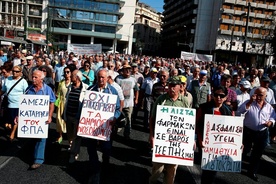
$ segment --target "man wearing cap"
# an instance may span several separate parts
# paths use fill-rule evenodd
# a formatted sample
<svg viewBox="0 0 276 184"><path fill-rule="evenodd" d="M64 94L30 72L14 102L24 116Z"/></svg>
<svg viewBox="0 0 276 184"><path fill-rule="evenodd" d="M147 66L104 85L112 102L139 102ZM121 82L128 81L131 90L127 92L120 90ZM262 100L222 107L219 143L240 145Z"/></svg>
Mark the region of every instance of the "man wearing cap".
<svg viewBox="0 0 276 184"><path fill-rule="evenodd" d="M35 65L33 63L33 56L28 56L26 57L27 63L27 64L23 66L23 71L22 71L24 79L28 82L29 85L32 84L32 76L33 70L32 70Z"/></svg>
<svg viewBox="0 0 276 184"><path fill-rule="evenodd" d="M188 108L188 102L186 98L185 99L183 95L180 95L180 86L181 82L179 78L180 77L171 77L169 81L169 89L167 94L164 94L159 97L158 98L154 103L152 107L152 109L150 117L150 128L149 141L151 145L152 147L153 145L154 131L155 127L156 111L158 105L169 106ZM152 165L152 171L151 175L149 179L149 183L152 184L157 183L159 177L164 170L164 179L163 183L169 184L173 184L177 168L177 165L173 164L168 164L153 162Z"/></svg>
<svg viewBox="0 0 276 184"><path fill-rule="evenodd" d="M192 108L193 98L190 92L187 91L187 87L186 83L187 79L185 76L181 75L177 76L179 77L181 82L180 89L180 94L182 95L187 99L188 103L188 107L191 108Z"/></svg>
<svg viewBox="0 0 276 184"><path fill-rule="evenodd" d="M147 130L149 127L149 119L151 107L152 103L153 105L152 89L153 85L159 81L159 79L157 77L158 70L156 68L152 68L150 71L150 77L145 78L145 79L141 87L142 93L140 94L144 94L144 128Z"/></svg>
<svg viewBox="0 0 276 184"><path fill-rule="evenodd" d="M121 87L124 95L124 104L123 111L125 114L127 118L127 124L125 125L124 132L124 137L128 140L130 139L131 125L131 117L134 105L136 105L138 102L139 92L139 88L137 84L137 82L134 77L131 76L131 66L127 64L122 66L122 74L117 76L115 80Z"/></svg>
<svg viewBox="0 0 276 184"><path fill-rule="evenodd" d="M145 67L143 73L142 73L144 78L150 77L150 65L149 64L145 64Z"/></svg>
<svg viewBox="0 0 276 184"><path fill-rule="evenodd" d="M251 86L249 81L245 80L241 80L243 81L240 81L239 86L240 84L240 89L239 89L236 91L237 95L237 100L238 108L246 101L250 99L250 96L248 92L249 91ZM237 111L236 115L240 115Z"/></svg>
<svg viewBox="0 0 276 184"><path fill-rule="evenodd" d="M207 82L207 70L201 70L199 74L199 79L197 80L193 80L188 88L188 90L192 95L193 99L193 103L192 107L197 109L202 104L211 101L211 87L209 82Z"/></svg>
<svg viewBox="0 0 276 184"><path fill-rule="evenodd" d="M276 103L275 102L274 94L273 90L269 88L269 85L270 81L269 77L263 76L260 80L261 87L265 88L267 90L266 95L267 95L265 99L266 101L267 102L272 105ZM250 96L252 96L255 92L255 90L259 87L254 87L250 92Z"/></svg>

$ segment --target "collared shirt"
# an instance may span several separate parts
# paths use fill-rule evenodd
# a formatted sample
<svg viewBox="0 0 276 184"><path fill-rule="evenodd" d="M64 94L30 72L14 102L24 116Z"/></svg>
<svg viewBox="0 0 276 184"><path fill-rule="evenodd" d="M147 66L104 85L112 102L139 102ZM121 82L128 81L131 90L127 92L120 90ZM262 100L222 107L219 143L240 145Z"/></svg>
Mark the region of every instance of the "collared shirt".
<svg viewBox="0 0 276 184"><path fill-rule="evenodd" d="M145 89L145 94L147 95L151 95L152 93L152 89L154 84L158 82L159 80L158 78L152 79L151 77L147 77L147 79L146 77L141 87L144 91Z"/></svg>
<svg viewBox="0 0 276 184"><path fill-rule="evenodd" d="M37 91L36 92L33 85L31 85L31 86L27 88L26 93L26 94L37 95L49 95L50 99L50 102L53 103L54 103L56 99L55 96L54 92L53 91L49 86L44 83L43 84L42 88Z"/></svg>
<svg viewBox="0 0 276 184"><path fill-rule="evenodd" d="M272 106L269 104L265 102L265 103L263 106L263 108L260 108L256 101L252 102L251 107L250 105L249 109L246 109L246 105L249 101L250 100L246 100L238 109L238 110L241 114L245 114L244 122L244 126L245 126L250 129L256 131L261 131L266 129L267 128L264 124L269 121L271 121L274 125L275 121L274 119L275 117L275 112Z"/></svg>
<svg viewBox="0 0 276 184"><path fill-rule="evenodd" d="M63 66L59 63L55 66L54 70L55 76L55 82L59 82L64 78L63 74L64 76L64 68L68 65L63 65Z"/></svg>
<svg viewBox="0 0 276 184"><path fill-rule="evenodd" d="M166 84L167 85L163 85L160 81L156 83L155 83L152 88L152 95L154 100L156 100L159 96L167 93L169 89L168 85Z"/></svg>
<svg viewBox="0 0 276 184"><path fill-rule="evenodd" d="M240 106L246 101L250 99L250 95L246 92L243 93L239 88L236 92L237 94L237 100L238 108Z"/></svg>
<svg viewBox="0 0 276 184"><path fill-rule="evenodd" d="M3 63L7 62L8 60L6 55L2 55L1 57L0 55L0 59L1 59Z"/></svg>
<svg viewBox="0 0 276 184"><path fill-rule="evenodd" d="M273 90L269 89L271 88L267 88L267 95L265 99L267 103L268 102L270 104L275 104L275 101L274 94ZM250 92L250 96L252 96L255 92L255 90L259 87L257 87L253 88Z"/></svg>

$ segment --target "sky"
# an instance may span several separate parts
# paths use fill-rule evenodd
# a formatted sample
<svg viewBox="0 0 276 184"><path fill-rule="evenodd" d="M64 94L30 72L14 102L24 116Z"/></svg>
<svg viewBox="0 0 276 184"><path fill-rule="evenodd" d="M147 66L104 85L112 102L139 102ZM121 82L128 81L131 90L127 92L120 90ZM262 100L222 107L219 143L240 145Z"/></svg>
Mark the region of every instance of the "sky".
<svg viewBox="0 0 276 184"><path fill-rule="evenodd" d="M146 4L151 6L153 8L158 12L163 12L163 10L164 0L139 0L139 2L142 2Z"/></svg>

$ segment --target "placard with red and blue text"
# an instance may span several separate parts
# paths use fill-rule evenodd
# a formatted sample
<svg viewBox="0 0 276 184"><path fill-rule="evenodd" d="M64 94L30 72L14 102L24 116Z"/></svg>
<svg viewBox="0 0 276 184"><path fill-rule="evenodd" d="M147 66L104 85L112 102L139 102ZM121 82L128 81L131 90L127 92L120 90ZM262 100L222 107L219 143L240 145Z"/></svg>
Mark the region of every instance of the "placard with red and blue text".
<svg viewBox="0 0 276 184"><path fill-rule="evenodd" d="M18 126L18 137L25 138L47 138L48 136L48 124L46 124L47 119L48 121L49 113L49 107L50 103L49 96L47 95L21 95L20 98L19 105Z"/></svg>
<svg viewBox="0 0 276 184"><path fill-rule="evenodd" d="M205 115L203 142L204 148L202 148L202 159L201 168L205 170L219 171L224 172L241 172L242 145L243 121L244 117L231 116L211 115Z"/></svg>
<svg viewBox="0 0 276 184"><path fill-rule="evenodd" d="M153 152L153 156L152 161L154 162L180 165L191 166L193 165L194 156L194 152L193 148L194 144L195 128L195 119L196 113L195 109L191 109L178 107L166 106L158 105L157 107L154 138Z"/></svg>
<svg viewBox="0 0 276 184"><path fill-rule="evenodd" d="M101 140L108 141L110 140L110 136L112 131L112 127L111 122L113 121L114 115L116 109L117 95L107 94L108 93L103 93L92 91L87 91L84 98L83 103L81 115L79 122L78 132L77 135L80 136L95 139Z"/></svg>

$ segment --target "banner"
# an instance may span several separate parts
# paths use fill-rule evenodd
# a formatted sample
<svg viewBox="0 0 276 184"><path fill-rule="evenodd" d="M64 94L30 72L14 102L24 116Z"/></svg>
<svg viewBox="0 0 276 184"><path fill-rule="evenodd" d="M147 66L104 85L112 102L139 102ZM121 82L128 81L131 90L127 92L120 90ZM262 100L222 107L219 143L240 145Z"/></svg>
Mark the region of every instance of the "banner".
<svg viewBox="0 0 276 184"><path fill-rule="evenodd" d="M21 95L20 98L19 105L18 126L18 137L25 138L47 138L48 136L48 124L46 124L47 119L48 121L49 111L49 106L50 102L49 97L48 95Z"/></svg>
<svg viewBox="0 0 276 184"><path fill-rule="evenodd" d="M193 148L194 144L195 126L195 120L196 110L178 107L164 106L158 105L157 107L155 128L154 141L153 152L153 156L152 160L153 162L173 164L191 166L193 165L194 156L194 152Z"/></svg>
<svg viewBox="0 0 276 184"><path fill-rule="evenodd" d="M227 116L209 115L205 115L203 143L204 147L202 151L202 159L201 168L205 170L219 171L226 172L241 172L242 146L243 125L243 121L244 117Z"/></svg>
<svg viewBox="0 0 276 184"><path fill-rule="evenodd" d="M200 61L213 61L213 56L211 55L199 54L195 53L187 52L182 51L181 54L181 59L187 60Z"/></svg>
<svg viewBox="0 0 276 184"><path fill-rule="evenodd" d="M79 123L78 131L77 135L79 136L96 139L100 140L109 141L112 130L111 131L112 126L110 124L111 121L113 121L114 115L116 109L117 95L114 95L105 93L101 93L93 91L87 91L84 98L83 103L81 115Z"/></svg>
<svg viewBox="0 0 276 184"><path fill-rule="evenodd" d="M102 53L102 44L68 44L67 47L68 53L72 52L79 55L84 55L84 54L88 55L92 55Z"/></svg>

